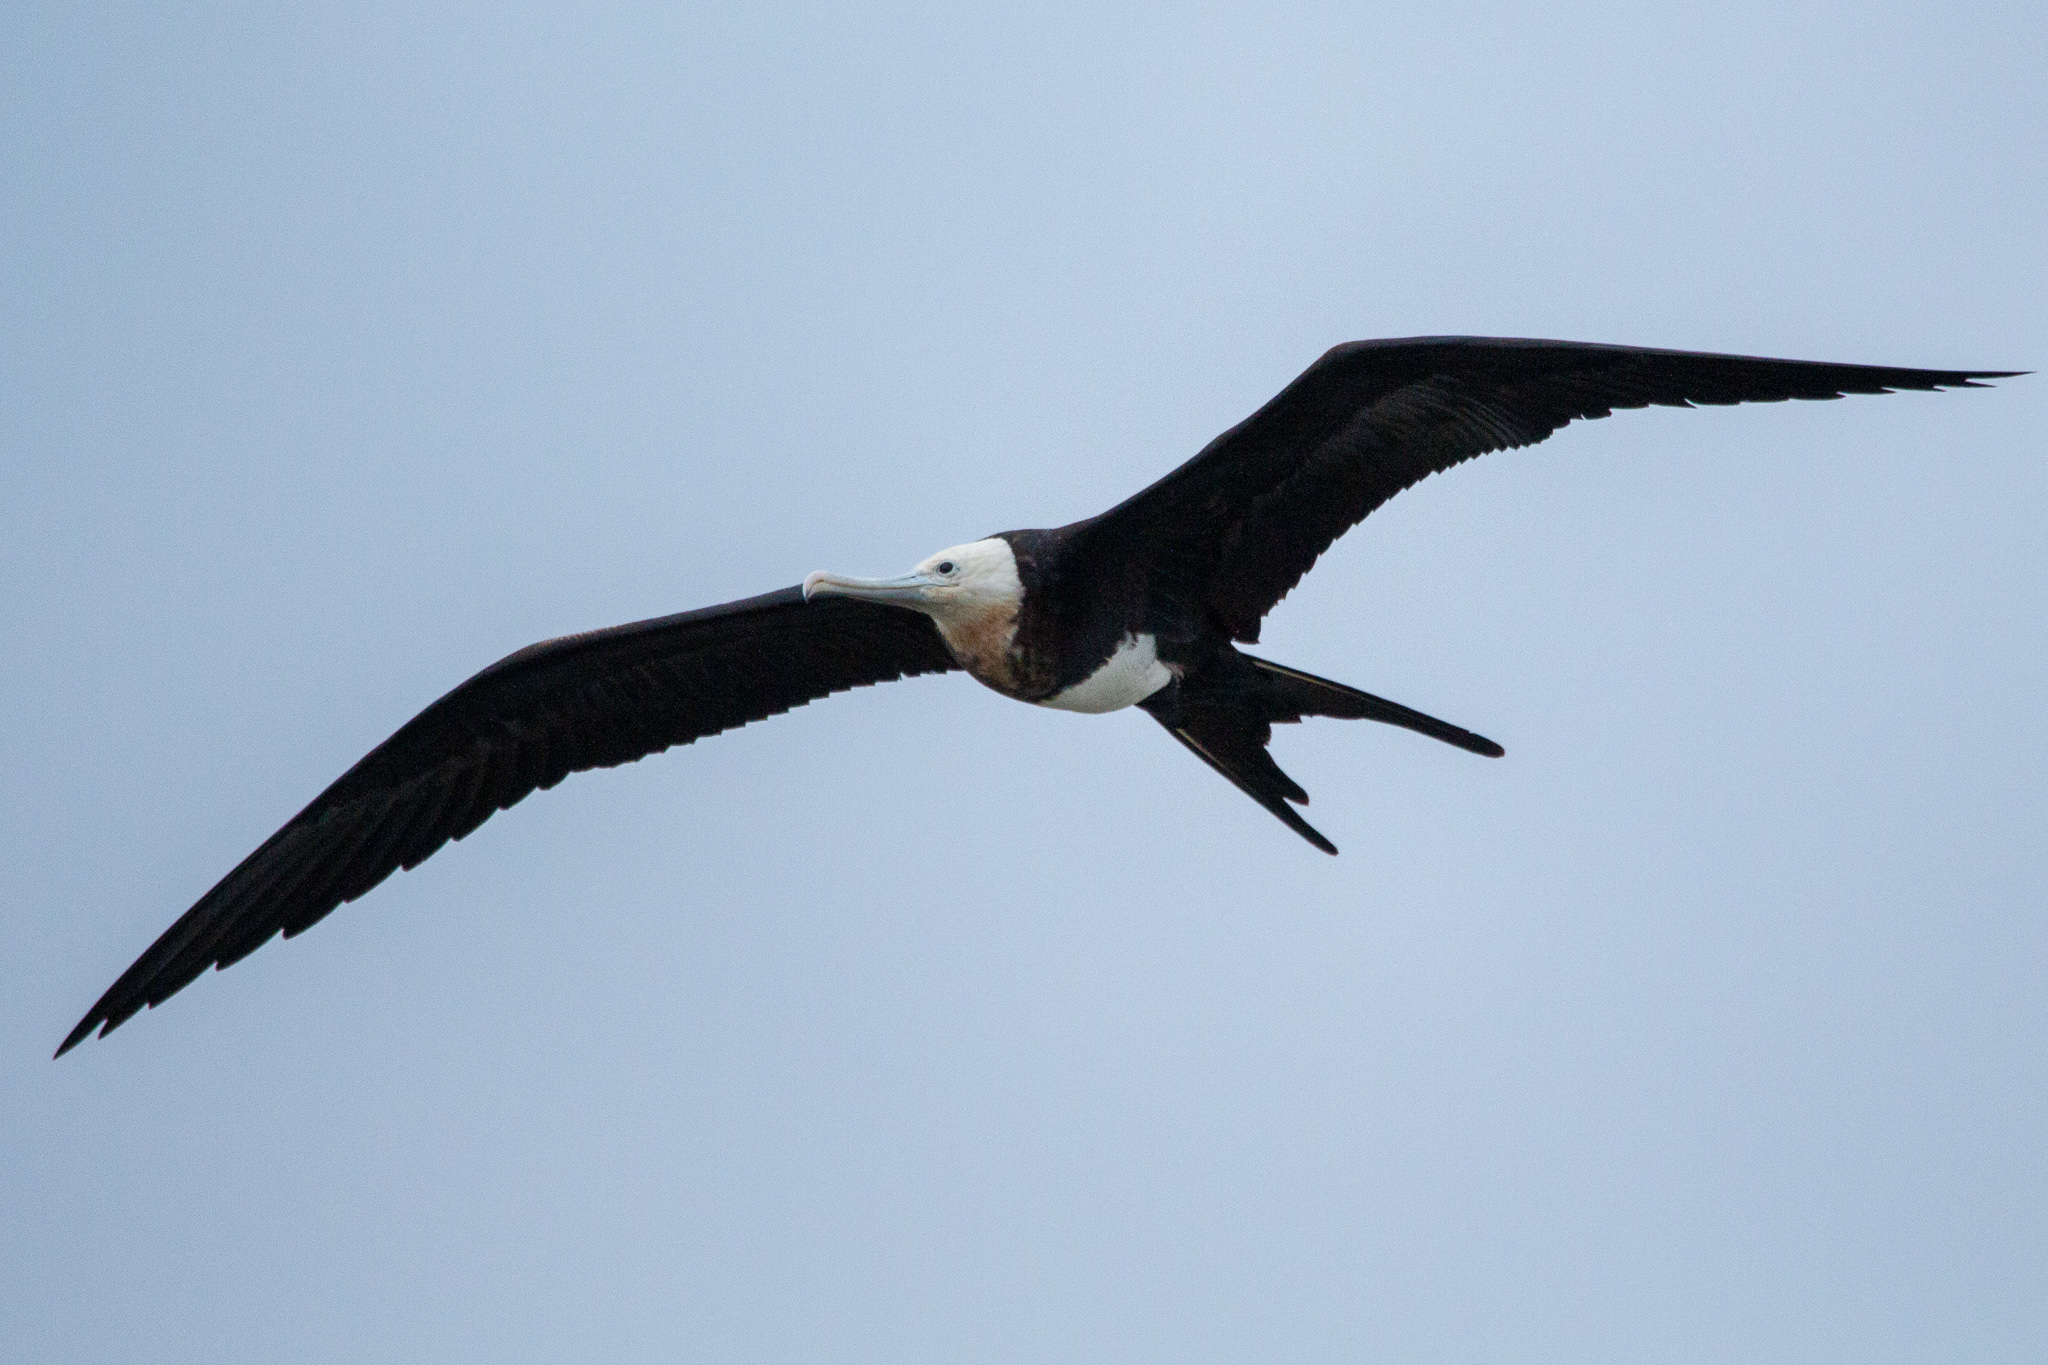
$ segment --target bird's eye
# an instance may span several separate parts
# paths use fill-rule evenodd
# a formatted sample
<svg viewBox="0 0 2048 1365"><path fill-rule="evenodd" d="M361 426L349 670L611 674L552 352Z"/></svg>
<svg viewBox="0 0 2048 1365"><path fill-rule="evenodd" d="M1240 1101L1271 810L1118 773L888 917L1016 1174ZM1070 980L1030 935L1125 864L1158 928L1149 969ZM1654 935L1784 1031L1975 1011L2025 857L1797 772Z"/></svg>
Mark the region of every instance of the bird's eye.
<svg viewBox="0 0 2048 1365"><path fill-rule="evenodd" d="M937 566L937 572L941 575L950 575L955 572L956 565L950 560L940 562Z"/></svg>

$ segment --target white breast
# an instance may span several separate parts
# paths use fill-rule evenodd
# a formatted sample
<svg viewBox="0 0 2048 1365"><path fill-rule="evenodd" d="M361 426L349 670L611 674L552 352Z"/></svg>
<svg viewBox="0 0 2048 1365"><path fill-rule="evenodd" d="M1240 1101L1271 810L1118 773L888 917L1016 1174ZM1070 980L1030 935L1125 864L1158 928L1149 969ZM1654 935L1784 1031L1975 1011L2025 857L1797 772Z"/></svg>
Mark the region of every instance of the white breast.
<svg viewBox="0 0 2048 1365"><path fill-rule="evenodd" d="M1086 679L1065 689L1039 704L1049 707L1087 713L1103 713L1127 707L1152 695L1172 680L1172 671L1157 659L1154 635L1127 636L1108 660Z"/></svg>

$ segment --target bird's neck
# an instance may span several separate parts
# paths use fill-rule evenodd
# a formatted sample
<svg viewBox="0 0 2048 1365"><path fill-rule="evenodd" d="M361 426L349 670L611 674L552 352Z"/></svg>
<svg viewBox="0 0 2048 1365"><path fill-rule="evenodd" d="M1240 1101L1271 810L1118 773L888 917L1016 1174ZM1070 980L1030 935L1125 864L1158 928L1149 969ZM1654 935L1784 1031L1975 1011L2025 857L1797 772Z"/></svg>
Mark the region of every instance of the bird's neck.
<svg viewBox="0 0 2048 1365"><path fill-rule="evenodd" d="M1016 648L1020 598L1010 597L961 604L943 614L933 613L933 620L948 649L969 674L995 690L1015 696L1025 690L1026 680Z"/></svg>

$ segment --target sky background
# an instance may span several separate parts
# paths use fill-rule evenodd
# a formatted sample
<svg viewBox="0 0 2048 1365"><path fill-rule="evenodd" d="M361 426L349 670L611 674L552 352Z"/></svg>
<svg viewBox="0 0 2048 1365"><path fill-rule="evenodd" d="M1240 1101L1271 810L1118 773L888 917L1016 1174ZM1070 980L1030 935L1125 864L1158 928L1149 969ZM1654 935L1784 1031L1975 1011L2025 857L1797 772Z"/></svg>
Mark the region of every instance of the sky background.
<svg viewBox="0 0 2048 1365"><path fill-rule="evenodd" d="M2048 1347L2048 386L1619 417L1428 480L1346 538L1270 619L1261 654L1381 693L1501 740L1495 763L1386 727L1317 721L1274 741L1343 857L1321 857L1134 713L1089 718L1020 707L955 675L876 688L538 796L355 904L54 1064L49 1052L116 974L208 886L368 748L470 672L535 639L765 592L817 568L890 574L953 542L1090 515L1164 473L1342 339L1436 333L1527 335L1939 368L2048 369L2048 12L2039 5L1714 5L1034 7L51 5L0 8L0 1361L2040 1361Z"/></svg>

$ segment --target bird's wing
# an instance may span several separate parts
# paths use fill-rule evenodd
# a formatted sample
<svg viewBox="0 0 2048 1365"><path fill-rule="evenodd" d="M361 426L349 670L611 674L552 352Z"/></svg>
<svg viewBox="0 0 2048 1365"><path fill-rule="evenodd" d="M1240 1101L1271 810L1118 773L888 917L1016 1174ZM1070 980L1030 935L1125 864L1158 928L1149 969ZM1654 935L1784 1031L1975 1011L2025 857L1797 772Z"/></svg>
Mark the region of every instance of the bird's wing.
<svg viewBox="0 0 2048 1365"><path fill-rule="evenodd" d="M1249 418L1217 437L1193 459L1119 506L1075 528L1077 543L1108 559L1137 556L1104 571L1144 564L1155 589L1242 641L1256 641L1261 618L1292 588L1334 540L1391 497L1429 475L1486 452L1536 443L1573 420L1605 417L1616 409L1810 399L1971 385L2012 372L1969 373L1808 362L1553 341L1451 337L1351 342L1335 347Z"/></svg>
<svg viewBox="0 0 2048 1365"><path fill-rule="evenodd" d="M795 587L752 599L535 644L485 669L424 710L361 760L202 897L127 970L64 1040L59 1056L100 1028L103 1034L183 988L210 965L226 967L278 934L295 935L401 868L410 868L535 790L550 788L571 772L614 766L791 709L840 690L957 667L929 619L919 613L838 597L807 602Z"/></svg>

